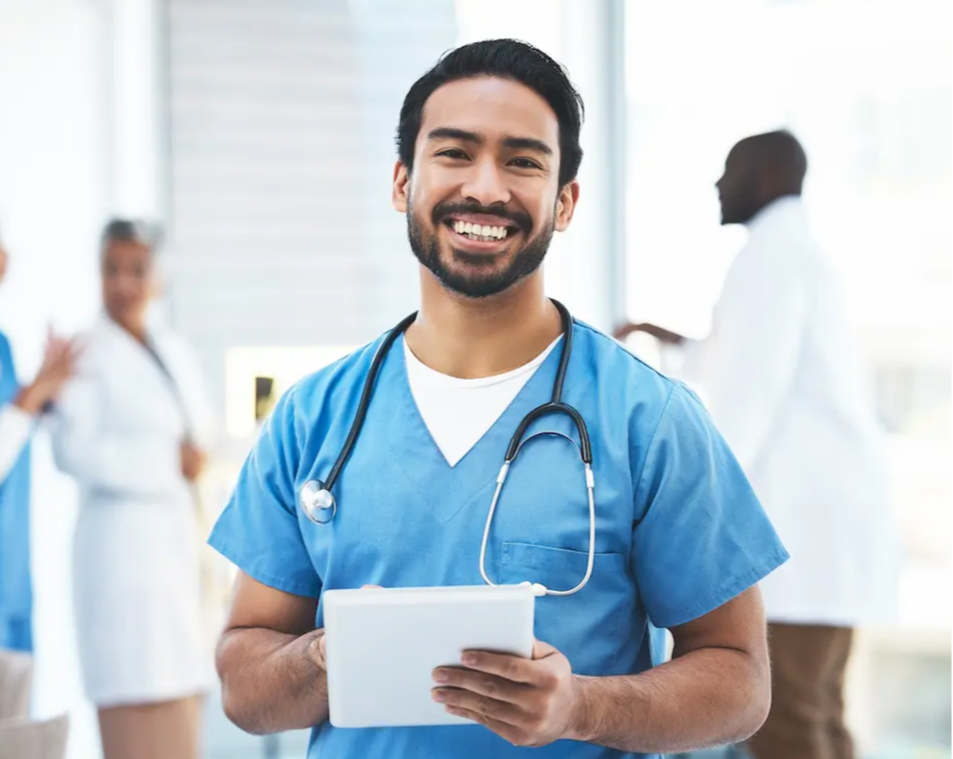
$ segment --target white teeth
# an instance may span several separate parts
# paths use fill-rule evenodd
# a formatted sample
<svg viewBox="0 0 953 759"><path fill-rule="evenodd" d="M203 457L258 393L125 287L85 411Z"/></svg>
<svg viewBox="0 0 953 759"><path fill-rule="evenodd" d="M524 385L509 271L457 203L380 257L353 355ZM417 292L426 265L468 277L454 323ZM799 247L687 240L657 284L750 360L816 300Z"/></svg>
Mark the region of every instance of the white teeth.
<svg viewBox="0 0 953 759"><path fill-rule="evenodd" d="M499 240L505 238L508 234L508 228L504 226L491 226L471 223L458 220L454 220L452 227L455 232L459 234L464 235L476 240L487 241Z"/></svg>

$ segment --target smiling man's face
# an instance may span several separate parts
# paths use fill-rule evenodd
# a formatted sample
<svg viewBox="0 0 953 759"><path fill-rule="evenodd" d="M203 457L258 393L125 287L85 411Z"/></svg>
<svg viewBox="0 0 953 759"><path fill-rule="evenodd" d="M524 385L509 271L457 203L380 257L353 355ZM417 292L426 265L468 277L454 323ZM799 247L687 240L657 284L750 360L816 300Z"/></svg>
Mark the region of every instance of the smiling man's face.
<svg viewBox="0 0 953 759"><path fill-rule="evenodd" d="M395 172L394 204L398 210L406 212L411 248L418 259L448 289L473 299L498 294L537 270L545 257L554 231L568 227L577 190L575 181L559 188L559 121L547 102L533 90L513 81L490 77L454 80L436 90L426 102L415 147L413 175L400 163Z"/></svg>

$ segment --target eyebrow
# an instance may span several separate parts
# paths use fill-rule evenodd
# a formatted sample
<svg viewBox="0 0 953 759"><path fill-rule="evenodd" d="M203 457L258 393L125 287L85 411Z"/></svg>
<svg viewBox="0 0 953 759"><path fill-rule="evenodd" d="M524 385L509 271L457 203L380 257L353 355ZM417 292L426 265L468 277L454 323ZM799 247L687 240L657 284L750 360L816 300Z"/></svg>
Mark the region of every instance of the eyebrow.
<svg viewBox="0 0 953 759"><path fill-rule="evenodd" d="M450 127L441 127L431 130L428 134L428 139L433 140L449 139L481 145L485 143L485 138L480 134L461 129ZM548 156L553 156L553 149L543 141L535 138L509 136L502 140L504 147L514 150L528 150Z"/></svg>

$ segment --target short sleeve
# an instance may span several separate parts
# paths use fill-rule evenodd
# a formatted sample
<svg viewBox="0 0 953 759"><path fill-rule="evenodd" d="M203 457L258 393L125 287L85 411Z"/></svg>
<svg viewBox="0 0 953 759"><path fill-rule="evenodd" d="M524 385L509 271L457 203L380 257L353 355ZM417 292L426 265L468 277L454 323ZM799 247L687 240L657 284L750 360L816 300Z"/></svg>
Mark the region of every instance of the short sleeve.
<svg viewBox="0 0 953 759"><path fill-rule="evenodd" d="M295 479L300 453L295 430L294 388L282 397L264 427L258 441L243 467L229 502L216 523L209 539L209 544L255 580L281 591L308 597L320 597L321 583L312 563L301 533L296 510Z"/></svg>
<svg viewBox="0 0 953 759"><path fill-rule="evenodd" d="M650 442L636 487L636 502L645 506L633 536L633 572L649 618L658 627L668 628L689 622L714 610L752 586L788 559L788 555L739 465L698 399L682 385L675 385Z"/></svg>

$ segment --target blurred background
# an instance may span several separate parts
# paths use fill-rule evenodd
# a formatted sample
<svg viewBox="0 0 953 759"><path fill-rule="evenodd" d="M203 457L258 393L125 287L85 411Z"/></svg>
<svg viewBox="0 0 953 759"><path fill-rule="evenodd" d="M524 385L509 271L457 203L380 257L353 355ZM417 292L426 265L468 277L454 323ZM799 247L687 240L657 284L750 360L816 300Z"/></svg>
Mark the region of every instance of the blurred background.
<svg viewBox="0 0 953 759"><path fill-rule="evenodd" d="M812 162L804 197L818 237L841 272L889 441L894 513L905 544L898 620L889 627L861 631L851 669L849 711L864 758L950 757L951 721L951 322L953 17L947 0L371 0L0 0L0 224L12 267L0 296L0 323L13 344L23 377L37 370L47 324L70 333L87 326L99 310L97 235L109 214L158 218L167 228L160 309L199 354L237 457L218 466L221 499L262 414L291 382L387 329L417 303L416 275L401 218L389 205L397 114L406 89L447 48L480 38L514 36L536 44L565 64L587 103L581 205L571 231L556 240L547 263L548 288L578 316L606 330L622 319L654 322L690 335L704 335L726 268L745 237L742 229L720 229L714 184L730 146L745 135L786 126L801 139ZM38 669L33 708L39 716L71 711L70 759L95 759L99 750L93 709L83 700L73 638L69 554L77 501L75 486L54 469L45 438L35 444L33 537ZM228 725L213 696L208 706L207 757L303 757L306 735L253 738ZM652 345L634 345L651 362Z"/></svg>

